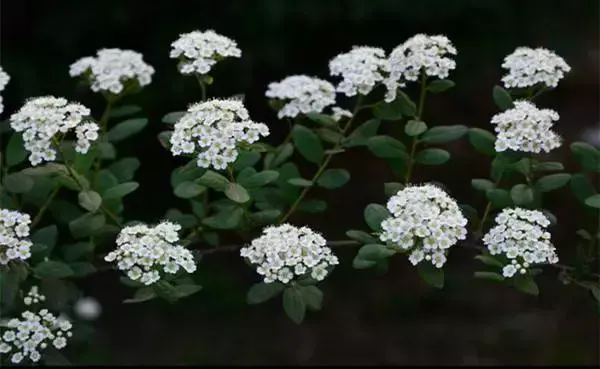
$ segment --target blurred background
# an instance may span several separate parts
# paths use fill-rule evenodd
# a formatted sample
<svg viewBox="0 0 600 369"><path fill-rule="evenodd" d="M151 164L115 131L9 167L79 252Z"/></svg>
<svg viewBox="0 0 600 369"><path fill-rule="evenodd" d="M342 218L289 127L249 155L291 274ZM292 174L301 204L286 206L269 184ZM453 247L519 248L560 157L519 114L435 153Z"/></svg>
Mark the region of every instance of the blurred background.
<svg viewBox="0 0 600 369"><path fill-rule="evenodd" d="M92 55L100 48L136 49L156 71L152 84L128 101L142 106L151 123L143 133L118 147L121 156L137 155L143 163L135 178L143 186L127 199L125 217L155 223L169 207L179 204L171 192L169 174L181 162L159 145L156 135L165 128L159 120L168 112L180 110L201 98L195 78L181 76L169 56L170 44L181 33L210 29L236 40L244 56L222 62L213 69L214 84L208 89L211 98L243 94L252 119L268 123L272 131L271 143L278 143L287 132L263 97L267 84L293 74L306 74L328 79L328 60L355 45L380 46L388 52L415 33L446 34L458 48L457 69L449 76L458 86L445 93L428 97L425 118L429 126L459 124L490 129L489 120L496 111L490 91L502 76L501 60L518 46L545 47L558 52L573 68L557 89L541 97L539 105L556 110L562 116L555 129L569 142L580 139L599 145L599 2L594 0L567 1L429 0L382 0L126 1L107 0L1 1L1 65L12 78L4 93L5 117L18 109L27 97L51 94L83 102L99 117L104 106L102 98L81 87L68 74L69 65L80 57ZM77 364L211 364L264 365L373 364L404 365L599 364L599 327L597 309L587 291L558 283L555 270L548 268L539 280L541 295L536 299L495 283L473 280L472 274L479 266L470 250L454 249L447 267L445 289L436 292L423 283L404 257L394 258L386 275L351 269L355 248L338 250L342 264L321 286L325 294L323 311L310 314L300 327L285 317L279 299L257 306L245 305L245 292L258 277L242 263L237 254L214 254L203 259L196 277L205 289L173 306L159 300L135 305L120 304L132 291L119 284L116 272L97 275L81 284L85 294L99 299L104 312L94 324L96 331L87 345L74 346L67 354ZM395 180L390 168L366 150L360 149L336 157L332 166L346 167L353 174L350 184L338 191L314 191L330 205L321 215L295 215L290 221L315 227L330 239L343 239L347 229L366 229L361 213L368 202L384 203L383 183ZM464 139L446 146L453 154L452 161L441 170L418 168L415 181L442 181L456 198L481 210L485 199L470 190L470 178L487 178L490 162L475 154ZM563 262L569 263L576 230L592 222L571 214L584 214L567 188L545 197L546 205L557 215L560 227L552 231ZM552 155L552 159L567 161L567 171L577 171L565 147ZM382 130L401 138L402 126L389 123ZM300 170L312 173L308 164Z"/></svg>

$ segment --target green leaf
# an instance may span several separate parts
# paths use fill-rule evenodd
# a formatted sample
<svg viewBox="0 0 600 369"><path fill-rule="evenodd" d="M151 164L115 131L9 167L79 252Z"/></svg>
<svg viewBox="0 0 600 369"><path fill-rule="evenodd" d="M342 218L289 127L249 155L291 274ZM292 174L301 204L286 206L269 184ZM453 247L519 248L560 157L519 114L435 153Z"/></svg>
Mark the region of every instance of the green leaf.
<svg viewBox="0 0 600 369"><path fill-rule="evenodd" d="M301 201L297 208L297 210L304 212L311 213L317 213L325 211L327 208L327 203L321 200L309 199Z"/></svg>
<svg viewBox="0 0 600 369"><path fill-rule="evenodd" d="M108 131L107 135L107 139L111 142L117 142L125 139L140 132L148 123L148 119L142 118L136 119L130 119L125 121L118 124Z"/></svg>
<svg viewBox="0 0 600 369"><path fill-rule="evenodd" d="M472 187L477 190L485 192L494 188L494 184L489 180L485 179L472 179L471 182Z"/></svg>
<svg viewBox="0 0 600 369"><path fill-rule="evenodd" d="M70 261L68 262L74 261L87 254L93 252L94 248L94 244L90 242L80 242L74 244L66 245L62 245L61 248L65 261Z"/></svg>
<svg viewBox="0 0 600 369"><path fill-rule="evenodd" d="M595 208L600 209L600 194L596 194L586 199L585 202L586 205Z"/></svg>
<svg viewBox="0 0 600 369"><path fill-rule="evenodd" d="M416 104L402 91L398 89L397 96L395 102L397 103L400 110L403 115L406 116L415 117L417 109L416 108Z"/></svg>
<svg viewBox="0 0 600 369"><path fill-rule="evenodd" d="M358 257L363 260L376 261L382 260L394 255L396 253L394 250L390 249L383 245L379 244L366 244L358 250Z"/></svg>
<svg viewBox="0 0 600 369"><path fill-rule="evenodd" d="M133 297L134 298L124 300L123 303L138 303L150 300L157 297L156 293L152 287L142 287L137 290Z"/></svg>
<svg viewBox="0 0 600 369"><path fill-rule="evenodd" d="M512 206L512 202L511 197L509 192L503 189L493 189L486 191L486 197L492 204L496 208L503 208L507 207Z"/></svg>
<svg viewBox="0 0 600 369"><path fill-rule="evenodd" d="M382 120L376 119L372 119L358 126L343 142L342 146L346 148L357 147L366 145L368 139L376 135Z"/></svg>
<svg viewBox="0 0 600 369"><path fill-rule="evenodd" d="M290 178L292 179L288 179L287 182L288 183L295 186L302 187L310 187L314 184L313 183L312 181L301 178Z"/></svg>
<svg viewBox="0 0 600 369"><path fill-rule="evenodd" d="M72 234L75 239L80 239L85 238L92 234L96 231L102 228L105 224L105 218L103 214L97 214L87 213L69 222L69 228Z"/></svg>
<svg viewBox="0 0 600 369"><path fill-rule="evenodd" d="M33 188L34 184L34 180L27 175L20 172L16 172L8 175L4 176L3 180L3 184L6 189L10 192L15 193L27 193Z"/></svg>
<svg viewBox="0 0 600 369"><path fill-rule="evenodd" d="M140 162L137 158L133 157L126 157L112 164L108 168L114 175L120 183L129 181L133 179L135 172L140 166Z"/></svg>
<svg viewBox="0 0 600 369"><path fill-rule="evenodd" d="M108 169L103 169L98 172L97 183L97 189L99 193L102 193L108 189L113 187L119 184L118 180Z"/></svg>
<svg viewBox="0 0 600 369"><path fill-rule="evenodd" d="M59 199L53 201L49 207L50 210L54 219L60 222L67 223L77 218L83 214L79 207L69 202Z"/></svg>
<svg viewBox="0 0 600 369"><path fill-rule="evenodd" d="M404 144L398 140L385 135L371 137L367 141L367 145L370 151L376 156L380 158L407 158L406 148Z"/></svg>
<svg viewBox="0 0 600 369"><path fill-rule="evenodd" d="M272 153L266 154L264 161L264 165L265 169L273 168L277 168L293 155L294 147L291 143L288 142L282 145L281 145ZM273 154L270 157L269 154Z"/></svg>
<svg viewBox="0 0 600 369"><path fill-rule="evenodd" d="M195 160L190 160L187 164L174 170L171 175L171 185L174 189L179 184L183 182L190 181L195 181L202 177L204 173L208 170L205 168L198 167Z"/></svg>
<svg viewBox="0 0 600 369"><path fill-rule="evenodd" d="M493 257L488 255L477 255L476 254L475 259L479 260L485 264L488 265L500 268L501 268L505 265L503 263L497 260Z"/></svg>
<svg viewBox="0 0 600 369"><path fill-rule="evenodd" d="M250 200L250 196L244 187L237 183L229 183L229 184L225 191L225 195L230 199L235 202L240 203L244 203Z"/></svg>
<svg viewBox="0 0 600 369"><path fill-rule="evenodd" d="M324 154L324 149L318 136L311 130L301 125L295 125L292 131L292 139L299 153L307 160L318 165L323 160Z"/></svg>
<svg viewBox="0 0 600 369"><path fill-rule="evenodd" d="M450 159L450 153L445 150L441 149L433 148L429 148L419 152L415 158L416 162L426 165L439 165L444 163Z"/></svg>
<svg viewBox="0 0 600 369"><path fill-rule="evenodd" d="M94 161L97 156L97 147L93 147L85 154L79 153L75 153L74 158L73 167L79 172L83 174L87 174L90 170Z"/></svg>
<svg viewBox="0 0 600 369"><path fill-rule="evenodd" d="M236 206L233 210L227 211L222 211L210 217L205 218L202 220L202 224L214 229L233 229L237 227L240 223L243 217L244 212L242 208Z"/></svg>
<svg viewBox="0 0 600 369"><path fill-rule="evenodd" d="M318 136L324 141L335 145L342 141L345 137L340 133L327 128L320 128L315 130Z"/></svg>
<svg viewBox="0 0 600 369"><path fill-rule="evenodd" d="M74 274L72 275L75 277L85 277L90 275L96 273L97 269L94 265L88 262L77 262L69 264L70 268L72 269Z"/></svg>
<svg viewBox="0 0 600 369"><path fill-rule="evenodd" d="M381 231L381 222L391 216L387 209L383 206L378 204L372 204L367 205L364 211L364 218L369 227L374 231L378 232Z"/></svg>
<svg viewBox="0 0 600 369"><path fill-rule="evenodd" d="M510 192L511 200L518 206L531 204L534 199L534 194L531 188L524 184L518 184L513 186Z"/></svg>
<svg viewBox="0 0 600 369"><path fill-rule="evenodd" d="M109 117L114 118L122 117L130 115L132 115L141 111L142 111L142 107L135 105L122 105L124 106L117 107L112 109L109 113Z"/></svg>
<svg viewBox="0 0 600 369"><path fill-rule="evenodd" d="M481 129L477 128L470 128L468 132L468 137L471 144L478 152L488 156L496 156L495 146L495 142L496 138L494 134L486 130Z"/></svg>
<svg viewBox="0 0 600 369"><path fill-rule="evenodd" d="M365 232L358 230L350 230L346 232L346 235L350 238L364 244L376 243L378 242L376 238Z"/></svg>
<svg viewBox="0 0 600 369"><path fill-rule="evenodd" d="M276 209L273 209L269 210L265 210L254 213L251 214L251 216L252 220L258 224L270 224L276 222L276 220L280 217L281 213L281 211Z"/></svg>
<svg viewBox="0 0 600 369"><path fill-rule="evenodd" d="M104 141L100 141L96 143L96 148L98 155L100 159L110 160L114 160L117 156L117 152L115 147L112 143Z"/></svg>
<svg viewBox="0 0 600 369"><path fill-rule="evenodd" d="M499 281L504 281L505 278L501 275L500 274L493 272L477 271L474 273L474 277L480 279L485 279Z"/></svg>
<svg viewBox="0 0 600 369"><path fill-rule="evenodd" d="M130 193L134 192L140 185L136 182L125 182L113 187L108 189L102 195L103 200L113 199L118 199L123 197Z"/></svg>
<svg viewBox="0 0 600 369"><path fill-rule="evenodd" d="M571 178L571 175L566 173L556 173L558 174L553 174L542 177L538 179L535 185L538 190L542 192L548 192L566 186L569 182Z"/></svg>
<svg viewBox="0 0 600 369"><path fill-rule="evenodd" d="M519 291L530 294L536 296L540 293L537 285L531 276L527 275L523 276L524 275L518 275L513 278L513 284Z"/></svg>
<svg viewBox="0 0 600 369"><path fill-rule="evenodd" d="M589 144L584 142L575 142L570 145L570 148L575 157L585 171L596 172L600 172L600 150Z"/></svg>
<svg viewBox="0 0 600 369"><path fill-rule="evenodd" d="M507 169L513 170L523 174L528 176L531 172L533 166L532 159L528 158L523 158L518 161L512 164L507 166Z"/></svg>
<svg viewBox="0 0 600 369"><path fill-rule="evenodd" d="M47 246L51 249L55 247L58 235L58 230L56 225L51 225L40 229L34 232L31 237L31 241L36 244L43 244Z"/></svg>
<svg viewBox="0 0 600 369"><path fill-rule="evenodd" d="M272 170L266 170L261 172L260 172L250 176L242 180L238 178L239 184L249 189L260 187L264 186L276 180L279 176L279 172Z"/></svg>
<svg viewBox="0 0 600 369"><path fill-rule="evenodd" d="M509 93L503 88L497 85L493 89L493 99L496 105L502 110L506 110L514 107L512 99Z"/></svg>
<svg viewBox="0 0 600 369"><path fill-rule="evenodd" d="M585 203L586 199L596 193L596 190L594 186L586 175L582 173L578 173L573 175L572 176L570 182L571 191L577 199L583 203Z"/></svg>
<svg viewBox="0 0 600 369"><path fill-rule="evenodd" d="M239 171L247 167L251 167L255 165L259 161L261 157L260 153L251 151L244 150L240 150L237 158L233 164L233 168L235 171Z"/></svg>
<svg viewBox="0 0 600 369"><path fill-rule="evenodd" d="M24 142L21 134L17 133L13 133L10 138L6 147L6 154L5 152L6 160L6 164L8 167L17 165L27 159L28 153L24 147Z"/></svg>
<svg viewBox="0 0 600 369"><path fill-rule="evenodd" d="M338 124L331 116L323 114L315 113L308 113L307 112L306 117L312 121L326 127L337 127Z"/></svg>
<svg viewBox="0 0 600 369"><path fill-rule="evenodd" d="M344 186L348 182L350 178L350 174L347 170L343 169L326 169L320 176L317 180L317 184L323 188L332 189L338 188Z"/></svg>
<svg viewBox="0 0 600 369"><path fill-rule="evenodd" d="M173 193L174 191L175 196L186 199L190 199L195 197L203 193L207 188L196 183L191 181L180 182L174 189Z"/></svg>
<svg viewBox="0 0 600 369"><path fill-rule="evenodd" d="M453 141L458 139L465 135L469 131L467 127L463 125L451 125L449 126L438 126L430 128L420 139L421 142L430 143L440 143Z"/></svg>
<svg viewBox="0 0 600 369"><path fill-rule="evenodd" d="M373 113L375 117L380 119L394 121L402 119L402 114L401 109L399 103L396 101L389 103L382 101L377 103L373 109Z"/></svg>
<svg viewBox="0 0 600 369"><path fill-rule="evenodd" d="M80 206L85 209L91 212L94 212L100 208L102 201L101 196L97 192L90 190L85 191L81 191L78 195L78 201Z"/></svg>
<svg viewBox="0 0 600 369"><path fill-rule="evenodd" d="M198 292L202 289L202 286L194 284L182 284L174 286L174 289L176 294L179 299L192 295Z"/></svg>
<svg viewBox="0 0 600 369"><path fill-rule="evenodd" d="M427 90L431 92L436 93L443 92L455 86L455 83L450 80L444 79L442 80L435 80L430 83L427 87Z"/></svg>
<svg viewBox="0 0 600 369"><path fill-rule="evenodd" d="M375 261L366 260L362 259L357 255L353 260L352 267L359 270L363 269L367 269L377 265L377 262Z"/></svg>
<svg viewBox="0 0 600 369"><path fill-rule="evenodd" d="M207 187L212 188L219 191L225 191L230 182L227 178L218 173L211 170L208 170L196 182Z"/></svg>
<svg viewBox="0 0 600 369"><path fill-rule="evenodd" d="M384 183L384 194L388 197L390 197L397 194L398 192L404 188L404 184L396 182L387 182L389 183Z"/></svg>
<svg viewBox="0 0 600 369"><path fill-rule="evenodd" d="M174 124L182 118L186 113L185 111L175 111L167 114L162 117L161 121L166 124L170 124L170 125Z"/></svg>
<svg viewBox="0 0 600 369"><path fill-rule="evenodd" d="M309 285L307 286L301 286L299 289L303 300L307 306L309 308L314 311L321 310L322 306L323 298L323 292L317 287L313 285Z"/></svg>
<svg viewBox="0 0 600 369"><path fill-rule="evenodd" d="M409 120L406 125L405 124L404 130L407 135L411 137L418 136L424 132L427 131L427 126L425 122L418 120Z"/></svg>
<svg viewBox="0 0 600 369"><path fill-rule="evenodd" d="M417 265L417 269L419 274L424 281L428 284L436 288L443 288L444 282L444 272L442 268L437 268L429 262L422 262Z"/></svg>
<svg viewBox="0 0 600 369"><path fill-rule="evenodd" d="M564 167L562 163L558 162L540 162L542 163L537 163L533 164L533 167L534 171L540 172L547 171L560 171L564 170Z"/></svg>
<svg viewBox="0 0 600 369"><path fill-rule="evenodd" d="M286 288L283 293L283 304L284 310L286 314L294 323L299 324L303 321L306 313L306 305L303 298L302 294L298 288Z"/></svg>
<svg viewBox="0 0 600 369"><path fill-rule="evenodd" d="M173 133L173 131L162 131L164 132L160 132L157 136L159 142L164 148L169 149L170 149L172 145L171 146L170 140Z"/></svg>
<svg viewBox="0 0 600 369"><path fill-rule="evenodd" d="M271 283L267 283L261 282L252 285L247 294L247 303L251 305L262 303L273 298L281 293L284 289L284 285L278 282Z"/></svg>
<svg viewBox="0 0 600 369"><path fill-rule="evenodd" d="M63 278L68 277L74 275L74 271L72 270L70 266L62 262L56 261L48 260L40 263L35 266L33 270L36 276L41 277L48 277Z"/></svg>
<svg viewBox="0 0 600 369"><path fill-rule="evenodd" d="M167 211L166 218L172 221L181 225L183 229L189 229L194 227L198 224L197 220L195 216L191 214L185 214L180 211L176 209L170 209Z"/></svg>

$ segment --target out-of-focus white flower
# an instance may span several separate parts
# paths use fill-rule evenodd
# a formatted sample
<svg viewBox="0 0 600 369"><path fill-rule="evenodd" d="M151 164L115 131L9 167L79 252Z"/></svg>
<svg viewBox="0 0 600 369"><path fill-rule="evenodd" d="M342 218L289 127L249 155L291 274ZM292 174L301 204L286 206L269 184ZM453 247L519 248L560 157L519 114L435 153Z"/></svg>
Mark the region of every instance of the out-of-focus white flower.
<svg viewBox="0 0 600 369"><path fill-rule="evenodd" d="M0 92L2 92L8 83L10 79L9 75L5 72L1 66L0 67ZM2 96L0 96L0 115L3 111L3 107L4 109L3 103Z"/></svg>
<svg viewBox="0 0 600 369"><path fill-rule="evenodd" d="M241 101L233 99L227 100L211 100L192 105L181 119L175 123L174 130L170 140L172 145L171 150L174 155L190 154L197 153L197 166L207 168L211 166L218 170L226 169L227 165L234 162L238 155L238 144L243 143L250 144L256 142L261 136L265 137L270 133L266 124L253 122L249 117L248 112Z"/></svg>
<svg viewBox="0 0 600 369"><path fill-rule="evenodd" d="M32 244L28 237L30 233L30 227L31 219L29 215L21 212L4 209L0 209L0 265L5 265L12 260L28 260L31 256L31 248Z"/></svg>
<svg viewBox="0 0 600 369"><path fill-rule="evenodd" d="M539 153L540 151L548 152L561 146L561 138L552 129L553 123L559 119L558 113L550 109L538 109L532 102L522 100L514 102L514 107L498 114L492 117L491 123L496 125L495 130L497 134L497 139L495 143L495 150L499 153L508 149L516 151Z"/></svg>
<svg viewBox="0 0 600 369"><path fill-rule="evenodd" d="M564 59L548 49L540 48L533 49L528 47L518 47L513 53L505 57L502 68L507 69L508 73L501 79L507 89L515 87L522 88L532 87L539 84L543 84L547 87L556 87L558 83L571 68L564 60Z"/></svg>
<svg viewBox="0 0 600 369"><path fill-rule="evenodd" d="M26 360L36 363L41 359L45 350L51 346L60 351L67 346L68 341L72 336L72 325L68 320L52 315L47 309L43 309L38 312L27 311L23 312L20 319L15 318L11 319L7 322L6 327L2 329L0 336L0 354L10 356L10 361L14 364L18 364ZM38 294L40 301L44 300L43 296Z"/></svg>
<svg viewBox="0 0 600 369"><path fill-rule="evenodd" d="M349 52L340 54L333 58L329 63L330 74L333 76L341 76L342 80L337 87L337 91L343 93L347 96L354 96L357 94L366 95L370 93L376 85L384 80L384 75L387 71L387 62L384 50L380 48L364 46L354 46Z"/></svg>
<svg viewBox="0 0 600 369"><path fill-rule="evenodd" d="M32 98L16 113L11 116L10 121L11 127L17 132L23 132L24 148L30 152L29 159L32 165L36 166L44 161L54 161L56 157L56 151L53 146L53 140L57 134L65 134L74 127L77 140L75 150L80 153L87 153L91 142L98 138L98 124L84 119L91 113L88 108L78 103L69 103L66 99L49 96Z"/></svg>
<svg viewBox="0 0 600 369"><path fill-rule="evenodd" d="M550 241L551 235L546 230L550 222L542 212L535 210L530 210L519 208L507 208L497 215L495 221L497 225L490 229L488 233L482 238L491 255L503 254L510 261L503 268L503 276L509 278L518 273L526 274L529 267L534 264L554 264L559 260L554 247Z"/></svg>
<svg viewBox="0 0 600 369"><path fill-rule="evenodd" d="M92 91L97 92L107 92L117 95L121 93L128 87L136 84L142 87L151 83L152 76L154 73L154 68L144 62L142 54L131 50L123 50L116 48L98 50L96 57L85 57L80 59L71 65L69 73L73 77L78 76L82 76L90 82Z"/></svg>
<svg viewBox="0 0 600 369"><path fill-rule="evenodd" d="M316 78L303 75L288 76L280 82L274 82L269 84L265 95L269 98L283 101L286 104L279 110L278 115L279 118L287 117L294 118L300 114L315 113L320 113L327 107L334 104L336 96L335 87L327 81Z"/></svg>
<svg viewBox="0 0 600 369"><path fill-rule="evenodd" d="M236 42L229 38L218 34L212 30L202 31L194 31L189 33L181 34L179 38L171 44L170 58L180 58L178 66L179 70L182 74L195 74L204 75L209 73L214 64L223 59L229 57L241 58L241 51L237 46Z"/></svg>
<svg viewBox="0 0 600 369"><path fill-rule="evenodd" d="M309 277L318 281L323 280L329 272L330 267L339 263L338 259L326 244L326 240L319 234L306 227L299 228L288 224L283 224L279 226L271 226L264 229L262 235L252 241L251 245L240 250L241 256L257 267L257 272L264 277L264 283L272 283L278 281L284 284L305 277Z"/></svg>
<svg viewBox="0 0 600 369"><path fill-rule="evenodd" d="M353 114L348 110L343 109L338 107L333 107L332 110L332 116L335 121L340 121L343 117L352 118Z"/></svg>
<svg viewBox="0 0 600 369"><path fill-rule="evenodd" d="M429 77L436 77L440 79L444 79L448 77L450 71L456 68L456 62L448 56L452 55L456 55L457 51L448 38L443 35L437 35L431 36L423 34L417 34L395 48L391 53L388 60L389 77L385 81L388 91L385 97L385 101L390 102L396 99L397 88L404 86L404 81L416 81L422 72Z"/></svg>
<svg viewBox="0 0 600 369"><path fill-rule="evenodd" d="M455 200L438 187L428 184L418 186L408 186L401 190L388 201L387 208L393 216L384 220L381 224L383 230L379 237L382 241L404 250L410 251L409 261L414 265L426 260L440 269L446 261L446 256L448 249L460 240L464 240L467 234L466 227L467 222Z"/></svg>
<svg viewBox="0 0 600 369"><path fill-rule="evenodd" d="M32 286L30 290L26 296L24 298L24 304L27 305L37 304L42 302L45 301L45 296L40 293L39 290L38 286Z"/></svg>
<svg viewBox="0 0 600 369"><path fill-rule="evenodd" d="M145 225L136 225L123 228L116 239L117 249L106 255L105 260L109 262L116 262L118 268L125 272L130 279L147 285L151 285L159 281L165 273L175 274L182 268L188 273L195 273L196 267L192 253L182 246L176 244L179 240L178 232L181 228L180 224L165 221L154 227L149 227Z"/></svg>
<svg viewBox="0 0 600 369"><path fill-rule="evenodd" d="M84 297L77 300L74 305L73 309L75 313L80 319L89 320L94 320L98 318L102 311L102 308L99 302L95 298L91 297Z"/></svg>

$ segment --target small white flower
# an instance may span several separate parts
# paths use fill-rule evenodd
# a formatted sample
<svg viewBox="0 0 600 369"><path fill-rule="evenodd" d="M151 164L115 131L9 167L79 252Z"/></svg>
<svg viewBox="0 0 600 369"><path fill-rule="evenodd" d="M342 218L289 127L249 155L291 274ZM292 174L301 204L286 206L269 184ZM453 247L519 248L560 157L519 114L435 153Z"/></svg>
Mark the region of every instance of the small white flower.
<svg viewBox="0 0 600 369"><path fill-rule="evenodd" d="M91 297L83 297L76 301L73 307L75 314L80 318L86 320L94 320L98 318L101 313L102 309L101 305L95 298ZM62 325L66 327L65 323Z"/></svg>
<svg viewBox="0 0 600 369"><path fill-rule="evenodd" d="M332 110L332 116L335 121L340 121L343 117L352 118L353 114L348 110L342 109L338 107L333 107Z"/></svg>
<svg viewBox="0 0 600 369"><path fill-rule="evenodd" d="M376 85L383 81L384 75L387 71L387 62L384 49L366 46L354 46L349 52L340 54L333 58L329 63L330 74L333 76L341 76L342 80L337 87L337 91L343 93L347 96L354 96L358 94L367 95L374 89Z"/></svg>
<svg viewBox="0 0 600 369"><path fill-rule="evenodd" d="M335 104L336 93L335 88L332 84L324 80L304 75L296 75L287 77L279 82L270 83L265 94L268 98L282 101L286 104L278 111L278 117L281 118L287 117L294 118L300 114L315 113L322 113L325 108L331 105Z"/></svg>
<svg viewBox="0 0 600 369"><path fill-rule="evenodd" d="M2 92L10 80L10 79L9 75L5 72L1 66L0 67L0 92ZM3 103L2 96L0 96L0 115L3 111L3 107L4 109Z"/></svg>
<svg viewBox="0 0 600 369"><path fill-rule="evenodd" d="M30 251L32 244L28 238L30 231L29 227L31 220L30 215L21 212L4 209L0 209L0 265L5 265L12 260L27 260L31 255ZM30 303L33 301L32 297Z"/></svg>
<svg viewBox="0 0 600 369"><path fill-rule="evenodd" d="M527 47L518 47L513 53L505 57L502 68L507 69L508 73L501 79L507 89L515 87L522 88L532 87L541 84L547 87L556 87L558 83L571 68L563 59L552 51L544 48L538 48L534 49Z"/></svg>
<svg viewBox="0 0 600 369"><path fill-rule="evenodd" d="M227 37L218 34L212 30L202 31L193 31L189 33L181 34L179 38L171 44L172 48L170 54L170 58L178 58L180 61L178 66L179 70L182 74L195 74L204 75L209 73L214 64L221 60L229 57L233 57L237 58L241 57L241 51L237 46L236 42Z"/></svg>

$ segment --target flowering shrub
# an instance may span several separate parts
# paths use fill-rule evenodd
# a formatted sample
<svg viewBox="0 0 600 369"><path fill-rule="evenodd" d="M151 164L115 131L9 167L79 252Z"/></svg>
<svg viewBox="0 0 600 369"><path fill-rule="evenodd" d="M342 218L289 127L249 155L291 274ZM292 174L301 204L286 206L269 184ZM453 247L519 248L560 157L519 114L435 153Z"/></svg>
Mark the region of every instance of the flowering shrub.
<svg viewBox="0 0 600 369"><path fill-rule="evenodd" d="M578 230L581 254L571 265L559 264L560 247L553 246L552 233L558 221L544 202L547 193L568 186L585 213L598 214L600 195L589 178L600 171L600 150L584 142L572 142L567 149L580 166L579 173L566 173L560 161L548 161L546 154L566 144L553 129L560 124L558 112L536 105L535 98L554 89L571 69L563 59L546 49L517 48L500 66L509 72L490 93L499 110L490 120L489 130L458 125L427 125L424 106L428 94L445 92L456 84L448 78L456 67L457 48L446 36L415 35L388 53L380 47L358 46L329 60L330 80L304 75L289 76L268 85L265 95L276 117L288 123L290 130L283 142L274 145L269 140L269 128L280 122L259 123L252 120L242 97L206 97L213 79L209 74L219 61L232 63L243 55L235 41L211 31L181 34L169 52L183 76L195 76L200 87L197 101L163 116L164 129L156 141L181 162L170 177L174 197L186 200L181 209L169 209L161 219L124 219L123 199L139 188L134 175L141 163L135 157L118 158L116 146L143 130L148 123L140 107L122 103L126 95L130 101L141 88L150 88L154 68L143 61L142 55L132 50L103 49L70 65L69 73L106 98L106 109L98 116L83 105L53 96L30 98L4 124L11 136L2 150L2 208L0 212L0 267L2 283L0 349L2 363L65 363L61 352L76 335L77 327L97 318L102 309L94 297L81 297L73 281L106 270L119 270L121 282L133 290L126 303L138 303L159 298L175 302L201 290L193 275L215 252L233 252L258 274L248 292L247 303L255 305L280 296L284 312L297 324L305 320L307 311L323 309L324 297L319 287L341 262L335 254L336 247L357 247L353 268L387 270L391 257L402 253L426 283L437 288L444 287L444 268L458 247L473 249L482 269L474 272L474 277L497 281L534 296L540 293L534 277L546 269L557 268L560 281L587 289L599 301L598 274L592 269L600 236L596 230ZM365 229L347 231L348 240L333 240L318 226L308 227L293 221L296 212L317 213L327 211L327 203L312 196L312 188L338 189L352 180L349 170L329 167L333 157L361 146L391 166L398 180L382 185L388 204L365 204ZM451 160L451 153L443 148L447 142L466 139L477 153L491 158L490 178L474 178L470 185L488 201L484 209L475 209L434 181L414 184L412 174L422 166L440 166ZM390 122L403 126L404 137L391 137L380 129ZM224 246L221 237L232 232L245 239L245 244ZM300 175L297 160L315 167L309 176ZM419 87L418 95L412 97L403 89L409 83ZM9 76L0 68L0 91L9 83Z"/></svg>

